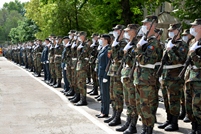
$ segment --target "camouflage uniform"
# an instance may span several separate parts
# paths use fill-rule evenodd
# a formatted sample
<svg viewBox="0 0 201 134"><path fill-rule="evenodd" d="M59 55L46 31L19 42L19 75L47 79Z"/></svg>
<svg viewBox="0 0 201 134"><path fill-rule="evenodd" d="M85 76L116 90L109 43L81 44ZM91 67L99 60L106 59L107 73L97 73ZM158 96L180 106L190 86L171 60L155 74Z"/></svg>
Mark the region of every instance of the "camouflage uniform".
<svg viewBox="0 0 201 134"><path fill-rule="evenodd" d="M48 54L49 62L49 68L52 81L53 82L49 84L53 86L55 83L56 85L56 76L55 71L54 56L54 46L52 43L49 49L49 56Z"/></svg>
<svg viewBox="0 0 201 134"><path fill-rule="evenodd" d="M40 76L40 75L42 68L41 60L41 56L43 49L42 45L38 45L35 49L35 53L36 59L35 60L36 64L35 67L35 71L38 76Z"/></svg>
<svg viewBox="0 0 201 134"><path fill-rule="evenodd" d="M159 61L159 58L157 53L158 43L157 39L153 36L152 36L147 39L148 43L136 49L137 54L138 54L136 58L138 63L136 67L135 68L134 75L134 79L133 84L136 85L136 95L137 109L138 113L142 118L142 124L148 127L153 127L155 122L155 108L154 108L156 103L155 99L159 98L158 97L156 87L157 79L155 73L156 72L155 67L155 63Z"/></svg>

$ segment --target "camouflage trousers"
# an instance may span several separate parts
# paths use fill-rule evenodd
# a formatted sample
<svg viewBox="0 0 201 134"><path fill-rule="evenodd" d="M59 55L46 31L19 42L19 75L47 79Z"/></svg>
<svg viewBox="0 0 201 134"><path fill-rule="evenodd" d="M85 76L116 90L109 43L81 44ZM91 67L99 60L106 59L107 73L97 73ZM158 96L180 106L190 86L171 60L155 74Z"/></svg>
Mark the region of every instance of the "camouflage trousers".
<svg viewBox="0 0 201 134"><path fill-rule="evenodd" d="M181 106L185 106L185 85L181 91L181 95L180 102Z"/></svg>
<svg viewBox="0 0 201 134"><path fill-rule="evenodd" d="M199 81L192 81L194 82L189 82L185 84L186 101L186 111L190 120L193 122L197 121L198 125L201 125L201 82Z"/></svg>
<svg viewBox="0 0 201 134"><path fill-rule="evenodd" d="M56 63L54 64L55 66L54 65L55 70L55 74L57 79L62 79L62 72L61 63Z"/></svg>
<svg viewBox="0 0 201 134"><path fill-rule="evenodd" d="M66 76L69 83L69 86L72 87L72 82L73 84L72 77L72 71L70 67L70 66L67 65L66 70Z"/></svg>
<svg viewBox="0 0 201 134"><path fill-rule="evenodd" d="M36 72L37 66L37 58L34 58L33 60L34 72Z"/></svg>
<svg viewBox="0 0 201 134"><path fill-rule="evenodd" d="M41 55L37 56L36 60L36 64L35 68L36 72L40 74L42 69L41 59Z"/></svg>
<svg viewBox="0 0 201 134"><path fill-rule="evenodd" d="M181 80L166 80L162 82L161 87L162 92L164 100L164 104L166 109L166 112L170 114L175 116L179 116L180 110L180 104L181 92L183 89L183 81Z"/></svg>
<svg viewBox="0 0 201 134"><path fill-rule="evenodd" d="M138 115L137 113L136 102L135 92L135 88L132 82L129 78L124 78L123 81L123 88L124 100L127 107L127 115L131 115L131 117L134 117Z"/></svg>
<svg viewBox="0 0 201 134"><path fill-rule="evenodd" d="M114 85L113 87L114 83L114 78L116 77L110 77L110 85L109 90L110 88L109 92L110 90L110 99L112 106L112 108L116 110L116 105L114 99L115 101L114 96L113 89Z"/></svg>
<svg viewBox="0 0 201 134"><path fill-rule="evenodd" d="M94 71L95 67L94 66L94 69L92 65L90 69L91 69L90 73L91 72L93 83L94 88L96 86L97 88L99 84L98 79L97 72Z"/></svg>
<svg viewBox="0 0 201 134"><path fill-rule="evenodd" d="M112 83L112 85L113 89L112 87L113 92L112 90L113 94L115 106L115 108L118 112L122 112L123 110L123 103L124 105L123 98L124 100L123 95L123 84L121 82L121 78L119 77L114 77Z"/></svg>
<svg viewBox="0 0 201 134"><path fill-rule="evenodd" d="M52 79L56 79L55 68L55 64L53 63L49 63L49 67L50 73Z"/></svg>
<svg viewBox="0 0 201 134"><path fill-rule="evenodd" d="M140 115L142 119L142 122L144 125L154 127L155 119L155 99L158 98L158 94L157 96L156 93L158 90L156 90L156 87L152 85L149 86L145 85L136 85L136 103L138 115Z"/></svg>
<svg viewBox="0 0 201 134"><path fill-rule="evenodd" d="M86 85L87 71L85 70L78 70L76 73L78 74L76 75L78 79L77 80L77 85L79 92L82 96L86 96Z"/></svg>

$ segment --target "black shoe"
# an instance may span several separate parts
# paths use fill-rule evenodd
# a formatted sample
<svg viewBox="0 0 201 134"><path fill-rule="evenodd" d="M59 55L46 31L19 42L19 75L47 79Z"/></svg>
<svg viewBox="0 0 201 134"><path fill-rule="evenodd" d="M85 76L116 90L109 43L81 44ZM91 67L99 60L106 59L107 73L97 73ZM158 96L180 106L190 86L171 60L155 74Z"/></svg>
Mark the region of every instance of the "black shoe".
<svg viewBox="0 0 201 134"><path fill-rule="evenodd" d="M166 131L177 131L179 129L178 126L178 116L172 116L171 124L170 124L163 129Z"/></svg>
<svg viewBox="0 0 201 134"><path fill-rule="evenodd" d="M75 93L73 88L72 88L64 95L69 96L74 96L74 92Z"/></svg>
<svg viewBox="0 0 201 134"><path fill-rule="evenodd" d="M188 115L187 114L183 120L185 123L191 122L189 118L188 119Z"/></svg>
<svg viewBox="0 0 201 134"><path fill-rule="evenodd" d="M90 94L89 92L89 95L98 95L98 88L94 86L93 90Z"/></svg>
<svg viewBox="0 0 201 134"><path fill-rule="evenodd" d="M129 126L131 122L131 115L127 115L126 121L125 124L124 124L119 128L116 129L116 131L122 132L126 130Z"/></svg>
<svg viewBox="0 0 201 134"><path fill-rule="evenodd" d="M147 134L152 134L153 132L153 127L149 126L148 128L147 126Z"/></svg>
<svg viewBox="0 0 201 134"><path fill-rule="evenodd" d="M143 124L142 126L142 130L140 134L147 134L147 126Z"/></svg>
<svg viewBox="0 0 201 134"><path fill-rule="evenodd" d="M117 112L115 118L111 121L110 121L108 125L111 126L116 126L120 124L121 124L121 120L120 115L121 117L121 112Z"/></svg>
<svg viewBox="0 0 201 134"><path fill-rule="evenodd" d="M93 98L95 98L96 99L100 97L100 95L99 95Z"/></svg>
<svg viewBox="0 0 201 134"><path fill-rule="evenodd" d="M104 114L106 115L100 115L96 118L107 118L108 116L108 114Z"/></svg>
<svg viewBox="0 0 201 134"><path fill-rule="evenodd" d="M198 125L197 122L193 122L191 123L192 125L192 129L190 133L188 134L196 134Z"/></svg>
<svg viewBox="0 0 201 134"><path fill-rule="evenodd" d="M136 125L137 123L138 116L134 116L136 117L132 117L131 120L131 121L128 128L122 133L124 134L130 134L137 133Z"/></svg>
<svg viewBox="0 0 201 134"><path fill-rule="evenodd" d="M76 92L73 97L67 99L69 100L69 101L74 99L76 96Z"/></svg>
<svg viewBox="0 0 201 134"><path fill-rule="evenodd" d="M180 114L178 119L183 120L186 114L185 107L186 106L182 106L181 109Z"/></svg>
<svg viewBox="0 0 201 134"><path fill-rule="evenodd" d="M101 97L97 99L97 101L101 101Z"/></svg>
<svg viewBox="0 0 201 134"><path fill-rule="evenodd" d="M61 86L61 78L59 78L57 82L58 83L53 86L55 88L60 88Z"/></svg>
<svg viewBox="0 0 201 134"><path fill-rule="evenodd" d="M90 91L86 93L89 94L93 92L95 90L93 89Z"/></svg>
<svg viewBox="0 0 201 134"><path fill-rule="evenodd" d="M167 118L166 122L165 122L157 127L160 129L163 129L170 124L172 119L172 115L171 114L167 114Z"/></svg>
<svg viewBox="0 0 201 134"><path fill-rule="evenodd" d="M113 113L111 117L103 121L106 123L108 123L114 119L116 115L116 111L113 107Z"/></svg>
<svg viewBox="0 0 201 134"><path fill-rule="evenodd" d="M86 106L87 105L86 96L82 96L80 101L76 103L75 102L75 106Z"/></svg>
<svg viewBox="0 0 201 134"><path fill-rule="evenodd" d="M75 98L71 100L70 101L70 102L75 103L79 102L80 100L80 93L76 93L75 96Z"/></svg>
<svg viewBox="0 0 201 134"><path fill-rule="evenodd" d="M48 84L51 86L56 85L56 79L53 79L52 83Z"/></svg>
<svg viewBox="0 0 201 134"><path fill-rule="evenodd" d="M64 89L59 92L63 93L67 90Z"/></svg>

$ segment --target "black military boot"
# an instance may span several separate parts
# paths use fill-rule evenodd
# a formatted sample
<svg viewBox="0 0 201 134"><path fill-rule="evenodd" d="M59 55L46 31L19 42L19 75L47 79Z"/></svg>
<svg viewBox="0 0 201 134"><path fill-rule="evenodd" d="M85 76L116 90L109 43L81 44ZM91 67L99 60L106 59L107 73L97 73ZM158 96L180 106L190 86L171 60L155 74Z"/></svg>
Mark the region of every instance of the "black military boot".
<svg viewBox="0 0 201 134"><path fill-rule="evenodd" d="M64 94L67 96L74 96L75 92L74 93L74 88L72 88L66 93Z"/></svg>
<svg viewBox="0 0 201 134"><path fill-rule="evenodd" d="M131 120L131 121L128 128L122 133L124 134L130 134L137 133L136 125L137 123L138 116L134 116L136 117L132 117Z"/></svg>
<svg viewBox="0 0 201 134"><path fill-rule="evenodd" d="M163 129L170 124L172 119L172 115L168 113L167 114L167 118L166 122L165 122L157 127L160 129Z"/></svg>
<svg viewBox="0 0 201 134"><path fill-rule="evenodd" d="M99 95L93 98L97 99L101 96Z"/></svg>
<svg viewBox="0 0 201 134"><path fill-rule="evenodd" d="M175 131L179 129L178 126L178 116L172 116L171 124L170 124L163 129L166 131Z"/></svg>
<svg viewBox="0 0 201 134"><path fill-rule="evenodd" d="M187 113L185 117L183 120L185 123L191 122L190 119L189 120Z"/></svg>
<svg viewBox="0 0 201 134"><path fill-rule="evenodd" d="M86 93L89 94L93 92L94 90L94 88L90 91Z"/></svg>
<svg viewBox="0 0 201 134"><path fill-rule="evenodd" d="M197 124L197 134L201 134L201 125Z"/></svg>
<svg viewBox="0 0 201 134"><path fill-rule="evenodd" d="M70 101L70 102L75 103L79 102L80 100L80 93L76 93L75 96L75 98L71 100Z"/></svg>
<svg viewBox="0 0 201 134"><path fill-rule="evenodd" d="M55 88L60 88L61 86L61 78L59 78L56 85L52 86Z"/></svg>
<svg viewBox="0 0 201 134"><path fill-rule="evenodd" d="M183 120L186 114L185 107L186 106L182 105L179 117L178 119Z"/></svg>
<svg viewBox="0 0 201 134"><path fill-rule="evenodd" d="M111 126L116 126L120 124L121 124L121 120L120 115L121 117L121 112L119 112L117 111L116 115L112 121L110 121L108 125Z"/></svg>
<svg viewBox="0 0 201 134"><path fill-rule="evenodd" d="M193 122L191 123L192 125L192 129L190 133L188 134L196 134L198 124L196 123L198 122Z"/></svg>
<svg viewBox="0 0 201 134"><path fill-rule="evenodd" d="M53 79L52 83L48 84L51 86L52 86L56 84L56 79Z"/></svg>
<svg viewBox="0 0 201 134"><path fill-rule="evenodd" d="M76 106L86 106L87 105L86 96L82 96L81 94L81 98L79 102L75 103Z"/></svg>
<svg viewBox="0 0 201 134"><path fill-rule="evenodd" d="M75 93L73 97L68 98L69 101L74 99L76 97L77 93Z"/></svg>
<svg viewBox="0 0 201 134"><path fill-rule="evenodd" d="M147 126L147 133L145 134L152 134L153 132L153 127L149 126L148 128Z"/></svg>
<svg viewBox="0 0 201 134"><path fill-rule="evenodd" d="M130 123L131 125L131 115L127 115L126 121L121 127L116 129L116 131L122 132L126 130L129 126Z"/></svg>
<svg viewBox="0 0 201 134"><path fill-rule="evenodd" d="M142 130L140 134L147 134L147 126L143 124L142 126Z"/></svg>
<svg viewBox="0 0 201 134"><path fill-rule="evenodd" d="M93 95L98 95L98 86L94 86L93 91L90 93L88 94Z"/></svg>
<svg viewBox="0 0 201 134"><path fill-rule="evenodd" d="M116 111L115 108L113 108L113 112L111 117L103 121L106 123L108 123L114 119L116 115Z"/></svg>

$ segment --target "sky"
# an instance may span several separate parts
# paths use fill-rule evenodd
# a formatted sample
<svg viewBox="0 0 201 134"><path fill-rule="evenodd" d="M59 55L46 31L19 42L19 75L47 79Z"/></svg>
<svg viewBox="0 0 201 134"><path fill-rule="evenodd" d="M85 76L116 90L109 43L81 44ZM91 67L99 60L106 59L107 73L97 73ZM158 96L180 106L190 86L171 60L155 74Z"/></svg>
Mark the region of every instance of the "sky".
<svg viewBox="0 0 201 134"><path fill-rule="evenodd" d="M0 0L0 8L2 8L4 3L9 3L11 1L16 1L14 0ZM21 2L21 3L31 1L29 0L17 0Z"/></svg>

